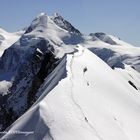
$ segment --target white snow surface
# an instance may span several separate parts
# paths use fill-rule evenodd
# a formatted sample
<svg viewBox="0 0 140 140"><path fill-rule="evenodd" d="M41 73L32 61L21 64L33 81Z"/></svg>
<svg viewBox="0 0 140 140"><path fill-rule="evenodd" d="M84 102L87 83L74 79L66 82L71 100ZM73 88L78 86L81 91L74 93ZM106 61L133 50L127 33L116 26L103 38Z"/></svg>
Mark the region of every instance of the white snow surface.
<svg viewBox="0 0 140 140"><path fill-rule="evenodd" d="M46 79L38 94L42 94L36 103L7 130L11 132L18 131L24 132L27 131L33 132L33 134L17 134L7 133L0 139L5 140L33 140L78 140L76 139L85 140L140 140L140 134L139 132L140 128L140 99L139 92L130 85L128 83L126 79L128 77L123 72L119 72L118 73L119 69L113 70L104 62L90 51L80 45L79 44L78 51L72 54L66 55L61 62L53 72ZM129 72L134 73L134 70L128 67ZM139 73L136 74L140 77Z"/></svg>
<svg viewBox="0 0 140 140"><path fill-rule="evenodd" d="M20 38L23 33L23 31L13 32L15 33L10 33L6 31L1 28L0 29L0 57L1 57L4 51L5 50L13 44Z"/></svg>
<svg viewBox="0 0 140 140"><path fill-rule="evenodd" d="M8 81L4 80L2 81L0 81L0 94L3 95L7 94L9 89L12 85L12 83Z"/></svg>

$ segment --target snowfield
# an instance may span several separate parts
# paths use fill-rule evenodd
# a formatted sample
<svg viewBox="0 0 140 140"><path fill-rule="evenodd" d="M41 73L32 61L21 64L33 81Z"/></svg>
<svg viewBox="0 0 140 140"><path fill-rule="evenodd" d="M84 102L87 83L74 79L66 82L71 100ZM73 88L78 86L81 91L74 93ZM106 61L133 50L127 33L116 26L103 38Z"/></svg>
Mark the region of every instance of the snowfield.
<svg viewBox="0 0 140 140"><path fill-rule="evenodd" d="M32 22L20 39L5 51L0 60L0 107L1 111L0 116L0 131L5 130L7 133L0 135L0 140L84 140L140 140L140 84L140 48L132 46L116 37L102 33L92 33L89 35L85 35L75 28L67 21L57 14L53 16L49 16L44 13L40 13Z"/></svg>

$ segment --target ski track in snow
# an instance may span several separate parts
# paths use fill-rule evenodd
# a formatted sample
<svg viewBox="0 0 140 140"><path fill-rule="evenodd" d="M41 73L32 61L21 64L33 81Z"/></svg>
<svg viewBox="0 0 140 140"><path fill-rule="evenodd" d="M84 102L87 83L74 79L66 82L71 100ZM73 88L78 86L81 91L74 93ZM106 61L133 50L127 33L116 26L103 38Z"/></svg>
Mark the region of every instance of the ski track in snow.
<svg viewBox="0 0 140 140"><path fill-rule="evenodd" d="M74 86L73 81L73 72L72 68L74 61L75 57L79 57L83 55L84 51L84 47L83 50L81 47L80 49L80 45L79 47L78 50L79 48L78 52L77 52L73 54L72 53L72 57L70 63L70 70L71 74L70 78L71 84L71 98L73 102L77 107L80 111L85 121L88 125L94 132L96 136L96 138L97 136L99 140L104 140L98 133L98 132L89 121L84 112L82 108L78 102L75 98L73 92L73 84ZM76 54L79 53L79 55Z"/></svg>

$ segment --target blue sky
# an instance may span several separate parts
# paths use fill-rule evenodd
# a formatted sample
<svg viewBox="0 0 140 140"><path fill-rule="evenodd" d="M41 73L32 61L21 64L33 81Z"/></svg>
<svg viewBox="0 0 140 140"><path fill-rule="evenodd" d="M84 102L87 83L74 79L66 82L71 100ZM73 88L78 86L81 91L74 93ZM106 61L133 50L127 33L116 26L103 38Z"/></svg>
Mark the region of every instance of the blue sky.
<svg viewBox="0 0 140 140"><path fill-rule="evenodd" d="M82 32L86 33L87 34L93 32L103 32L117 36L124 40L137 46L140 46L140 0L0 0L0 26L5 29L9 31L15 31L20 28L28 26L33 19L41 12L45 12L49 15L51 15L55 12L57 12L63 16L63 17L69 21Z"/></svg>

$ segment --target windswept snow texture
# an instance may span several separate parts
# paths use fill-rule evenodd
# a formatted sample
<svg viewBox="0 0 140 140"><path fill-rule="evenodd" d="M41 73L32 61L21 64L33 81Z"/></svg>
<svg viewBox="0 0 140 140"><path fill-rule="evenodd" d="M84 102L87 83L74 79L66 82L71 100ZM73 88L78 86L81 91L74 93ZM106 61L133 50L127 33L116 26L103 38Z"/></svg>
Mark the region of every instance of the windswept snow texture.
<svg viewBox="0 0 140 140"><path fill-rule="evenodd" d="M41 13L31 22L30 26L26 29L25 33L21 32L13 33L8 33L0 29L0 51L1 51L0 66L0 131L9 131L9 133L1 135L1 140L85 140L140 140L140 83L140 48L131 45L114 36L105 34L101 32L85 35L82 33L71 24L58 14L49 17L46 13ZM13 40L8 45L4 45L9 39Z"/></svg>
<svg viewBox="0 0 140 140"><path fill-rule="evenodd" d="M126 82L123 78L100 59L91 52L83 47L79 46L78 50L79 51L73 54L70 54L63 58L63 60L61 64L57 66L58 71L57 75L62 75L67 73L66 77L60 81L59 78L52 79L52 82L59 81L58 85L56 86L48 93L48 89L52 84L48 85L48 87L42 86L39 92L42 92L42 96L33 107L13 124L9 129L11 131L30 131L35 133L29 135L21 134L17 135L11 134L7 134L1 138L8 140L14 139L15 140L24 139L28 140L32 139L57 140L75 140L79 139L84 140L139 140L140 136L139 130L140 128L140 107L140 98L139 93ZM48 77L54 76L54 72ZM84 70L86 66L86 71Z"/></svg>

